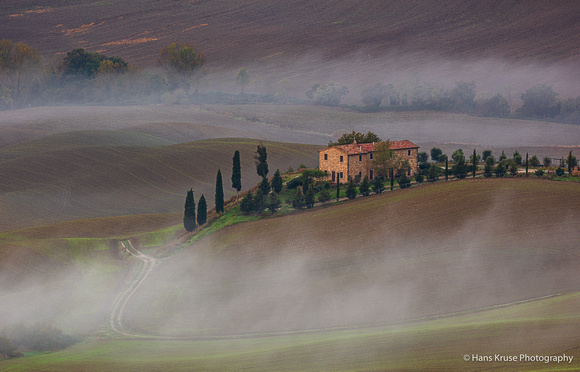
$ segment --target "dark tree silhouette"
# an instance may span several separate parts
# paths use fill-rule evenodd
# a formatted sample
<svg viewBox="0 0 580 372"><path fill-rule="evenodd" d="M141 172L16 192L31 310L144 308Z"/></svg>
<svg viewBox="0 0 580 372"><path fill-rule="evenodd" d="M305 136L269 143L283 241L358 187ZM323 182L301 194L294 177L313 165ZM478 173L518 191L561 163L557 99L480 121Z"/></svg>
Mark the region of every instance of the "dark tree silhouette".
<svg viewBox="0 0 580 372"><path fill-rule="evenodd" d="M193 189L190 189L187 193L185 204L184 219L183 218L184 224L184 228L189 232L193 231L196 226L196 218L195 205Z"/></svg>
<svg viewBox="0 0 580 372"><path fill-rule="evenodd" d="M203 194L202 195L198 202L197 215L197 222L199 226L204 225L207 221L207 205L206 200Z"/></svg>
<svg viewBox="0 0 580 372"><path fill-rule="evenodd" d="M221 171L219 168L218 171L216 178L215 200L215 204L216 212L219 213L223 213L224 211L224 195L222 178Z"/></svg>
<svg viewBox="0 0 580 372"><path fill-rule="evenodd" d="M240 152L237 149L234 154L233 161L232 174L231 178L232 184L232 188L236 189L238 202L239 202L239 192L242 190L241 175Z"/></svg>

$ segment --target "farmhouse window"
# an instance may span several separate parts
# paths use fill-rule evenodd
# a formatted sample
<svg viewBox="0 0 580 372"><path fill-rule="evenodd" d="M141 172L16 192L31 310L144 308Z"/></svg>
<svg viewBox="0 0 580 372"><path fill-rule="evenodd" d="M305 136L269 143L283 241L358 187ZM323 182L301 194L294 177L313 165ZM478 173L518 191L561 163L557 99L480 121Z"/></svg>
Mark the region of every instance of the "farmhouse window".
<svg viewBox="0 0 580 372"><path fill-rule="evenodd" d="M343 156L340 156L340 162L343 162Z"/></svg>
<svg viewBox="0 0 580 372"><path fill-rule="evenodd" d="M373 160L373 153L370 153L370 160Z"/></svg>
<svg viewBox="0 0 580 372"><path fill-rule="evenodd" d="M362 162L362 155L359 155L359 162Z"/></svg>
<svg viewBox="0 0 580 372"><path fill-rule="evenodd" d="M408 156L411 156L411 150L408 150Z"/></svg>
<svg viewBox="0 0 580 372"><path fill-rule="evenodd" d="M359 172L358 176L360 177L358 178L362 178L362 172Z"/></svg>
<svg viewBox="0 0 580 372"><path fill-rule="evenodd" d="M340 172L340 178L345 178L343 176L343 172Z"/></svg>
<svg viewBox="0 0 580 372"><path fill-rule="evenodd" d="M324 160L328 160L328 154L324 154Z"/></svg>

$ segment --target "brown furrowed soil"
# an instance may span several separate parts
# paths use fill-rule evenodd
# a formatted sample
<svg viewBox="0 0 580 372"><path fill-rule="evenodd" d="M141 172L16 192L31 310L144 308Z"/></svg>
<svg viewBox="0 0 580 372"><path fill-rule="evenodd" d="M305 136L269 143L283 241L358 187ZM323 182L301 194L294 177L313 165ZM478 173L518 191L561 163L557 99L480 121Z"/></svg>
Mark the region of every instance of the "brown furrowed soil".
<svg viewBox="0 0 580 372"><path fill-rule="evenodd" d="M232 334L395 323L414 318L464 311L578 289L580 282L575 274L580 267L580 256L577 249L580 194L578 184L519 178L502 180L475 180L440 183L356 200L287 216L229 227L193 245L185 251L158 266L128 309L126 325L146 333L198 336L220 334Z"/></svg>
<svg viewBox="0 0 580 372"><path fill-rule="evenodd" d="M435 4L423 1L364 1L360 2L296 0L274 5L270 0L248 1L179 1L167 2L151 0L102 2L97 0L78 2L64 0L47 4L37 0L5 0L0 14L0 34L4 38L27 43L41 52L48 62L55 55L59 57L76 47L122 58L130 63L155 68L159 50L173 42L193 42L207 57L212 83L236 91L234 78L238 68L247 67L253 79L260 78L260 88L273 92L281 79L288 78L295 87L294 94L303 93L315 83L337 81L350 87L352 96L359 103L358 87L381 81L396 82L417 74L448 82L476 80L481 89L493 82L493 94L499 90L506 96L530 88L530 82L556 84L560 93L577 96L577 62L580 51L578 20L580 8L575 0L560 1L556 3L541 1L446 1Z"/></svg>
<svg viewBox="0 0 580 372"><path fill-rule="evenodd" d="M0 231L55 223L62 221L111 216L142 214L182 212L186 191L194 187L196 201L204 194L210 208L214 203L215 182L217 171L221 168L226 200L235 194L230 182L233 153L240 150L242 167L242 181L245 189L255 185L260 180L255 171L254 154L260 141L245 139L223 139L219 140L198 141L169 146L140 147L136 146L106 146L64 147L52 146L50 150L21 152L10 147L3 149L10 159L0 162L0 174L2 174L0 202ZM268 151L271 174L278 168L285 172L290 166L296 168L302 163L313 168L317 163L317 150L319 146L263 142ZM33 146L33 150L41 148Z"/></svg>
<svg viewBox="0 0 580 372"><path fill-rule="evenodd" d="M366 1L353 3L334 0L321 1L299 0L274 5L271 1L241 1L234 4L229 1L163 2L144 0L134 2L60 1L49 4L33 0L23 1L4 0L0 20L0 32L5 38L27 42L49 56L79 47L120 56L132 62L152 65L159 50L174 40L193 40L218 65L244 64L251 60L269 64L272 59L292 59L313 51L325 57L341 56L362 49L375 56L394 51L409 55L438 46L436 53L468 58L495 55L516 59L539 58L543 60L556 60L578 55L577 19L580 9L575 1L562 1L555 4L542 1L511 2L449 1L437 4L421 1Z"/></svg>

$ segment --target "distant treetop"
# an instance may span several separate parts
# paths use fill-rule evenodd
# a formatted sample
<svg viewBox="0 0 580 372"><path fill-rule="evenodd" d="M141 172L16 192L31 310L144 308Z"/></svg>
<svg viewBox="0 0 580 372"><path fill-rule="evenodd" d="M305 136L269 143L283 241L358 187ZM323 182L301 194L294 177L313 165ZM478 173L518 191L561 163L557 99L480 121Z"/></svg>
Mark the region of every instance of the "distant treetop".
<svg viewBox="0 0 580 372"><path fill-rule="evenodd" d="M330 147L338 145L344 145L351 144L355 142L360 144L361 143L367 143L380 142L382 141L376 134L369 131L367 134L365 134L353 131L352 133L345 133L339 138L337 142L330 141L328 146Z"/></svg>

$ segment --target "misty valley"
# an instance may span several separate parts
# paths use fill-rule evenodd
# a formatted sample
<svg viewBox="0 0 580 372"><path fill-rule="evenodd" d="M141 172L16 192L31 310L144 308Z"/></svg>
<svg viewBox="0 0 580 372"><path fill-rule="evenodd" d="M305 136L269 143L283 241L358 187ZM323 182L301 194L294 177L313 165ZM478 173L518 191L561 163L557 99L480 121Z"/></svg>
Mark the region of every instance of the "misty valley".
<svg viewBox="0 0 580 372"><path fill-rule="evenodd" d="M0 371L209 371L242 370L287 371L579 370L580 357L580 105L577 24L580 8L576 1L401 1L224 1L63 1L51 2L5 0L0 10Z"/></svg>

